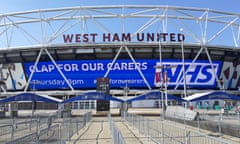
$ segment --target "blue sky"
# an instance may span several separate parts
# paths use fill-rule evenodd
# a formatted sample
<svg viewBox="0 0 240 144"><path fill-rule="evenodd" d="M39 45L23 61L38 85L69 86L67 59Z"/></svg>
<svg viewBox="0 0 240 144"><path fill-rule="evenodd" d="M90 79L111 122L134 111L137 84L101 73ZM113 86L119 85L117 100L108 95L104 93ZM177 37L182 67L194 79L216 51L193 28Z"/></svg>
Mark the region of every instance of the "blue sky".
<svg viewBox="0 0 240 144"><path fill-rule="evenodd" d="M199 8L207 8L215 10L222 11L231 12L240 14L240 0L8 0L6 1L0 0L1 4L0 5L0 14L4 14L17 12L22 11L27 11L39 9L60 8L67 7L90 6L116 5L162 5L186 7ZM231 46L235 45L231 27L223 33L212 44L227 45ZM226 25L219 25L218 28L215 24L211 24L207 23L208 29L207 39L209 39L222 29ZM148 21L148 19L145 19L140 22L135 23L130 20L128 21L125 20L126 23L134 23L133 29L130 24L127 30L127 27L125 27L125 31L130 32L136 32L144 23ZM22 36L22 32L20 29L14 30L14 38L9 38L13 44L18 44L25 45L24 41L19 39L19 35ZM186 26L183 32L188 33L194 31L197 35L201 36L200 27L194 23L188 26L191 28L188 32ZM29 31L39 33L35 35L39 39L43 38L40 34L42 28L36 27L40 25L32 25L32 27L27 27L29 25L24 25L26 26ZM168 31L179 31L179 25L172 23L174 25L169 25ZM115 27L112 27L113 22L109 23L105 19L105 26L110 26L112 32L120 32L115 30ZM156 27L152 26L153 29L147 29L146 31L159 31L160 29L156 22L155 26ZM233 28L234 36L238 36L239 32L238 26ZM189 36L186 42L192 42L192 40ZM78 30L72 29L72 33L79 30L79 27L76 26ZM238 42L238 47L240 47L240 42L238 38L237 44ZM60 38L56 43L63 42ZM5 39L4 34L0 39ZM91 27L91 31L95 31L95 29ZM45 30L48 32L53 32L48 29ZM29 43L27 38L25 39L26 43ZM88 26L86 30L89 34ZM4 40L2 40L4 45L6 45ZM13 32L13 31L9 30L9 33ZM228 19L233 21L233 18ZM71 31L67 32L71 34ZM155 30L154 28L159 28ZM54 27L57 29L58 27ZM1 48L1 42L0 45Z"/></svg>
<svg viewBox="0 0 240 144"><path fill-rule="evenodd" d="M159 5L180 6L189 7L208 8L218 10L227 11L236 13L240 13L240 1L238 0L0 0L1 1L0 8L0 13L4 13L21 11L38 9L53 8L65 7L82 6L104 5Z"/></svg>

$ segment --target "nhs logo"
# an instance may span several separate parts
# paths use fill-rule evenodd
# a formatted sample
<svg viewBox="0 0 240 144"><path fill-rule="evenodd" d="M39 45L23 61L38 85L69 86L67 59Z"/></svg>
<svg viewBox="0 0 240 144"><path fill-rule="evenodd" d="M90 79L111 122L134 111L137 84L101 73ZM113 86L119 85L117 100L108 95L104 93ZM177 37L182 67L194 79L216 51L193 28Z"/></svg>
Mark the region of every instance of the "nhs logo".
<svg viewBox="0 0 240 144"><path fill-rule="evenodd" d="M216 77L219 77L221 68L221 62L214 62L211 64L207 61L196 61L192 63L191 61L187 60L185 60L185 76L184 76L184 72L183 63L179 60L180 61L175 60L177 61L163 61L162 63L156 62L155 81L154 79L155 86L160 87L161 85L174 86L175 88L182 87L183 87L184 83L184 77L186 78L186 86L189 87L201 88L202 87L210 87L208 88L216 87Z"/></svg>

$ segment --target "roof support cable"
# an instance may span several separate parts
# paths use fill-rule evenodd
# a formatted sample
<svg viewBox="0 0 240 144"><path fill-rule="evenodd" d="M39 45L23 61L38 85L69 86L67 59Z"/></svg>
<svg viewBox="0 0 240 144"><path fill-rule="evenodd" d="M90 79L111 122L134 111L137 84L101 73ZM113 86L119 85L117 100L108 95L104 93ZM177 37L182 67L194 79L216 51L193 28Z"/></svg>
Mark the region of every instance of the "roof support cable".
<svg viewBox="0 0 240 144"><path fill-rule="evenodd" d="M44 49L45 51L51 60L52 62L55 66L60 74L66 82L69 87L73 92L74 90L74 89L69 81L59 67L52 56L51 55L45 47Z"/></svg>
<svg viewBox="0 0 240 144"><path fill-rule="evenodd" d="M110 65L111 66L107 68L107 72L105 73L104 77L107 77L109 73L112 68L113 65L116 61L119 55L123 48L123 46L121 46L118 51Z"/></svg>
<svg viewBox="0 0 240 144"><path fill-rule="evenodd" d="M207 47L204 47L206 53L211 66L212 71L215 78L220 89L222 88L220 87L222 87L219 79L216 73L218 72L216 71L215 70L215 69L213 65L212 60L208 51Z"/></svg>
<svg viewBox="0 0 240 144"><path fill-rule="evenodd" d="M194 58L190 65L190 66L185 69L185 74L187 74L189 69L191 66L192 65L193 65L198 58L202 52L204 48L202 47L201 47L197 54ZM181 81L183 81L183 77L182 76L180 80L179 78L181 77L179 77L178 76L177 83L174 89L176 90L178 87ZM183 69L182 68L180 73L183 73Z"/></svg>
<svg viewBox="0 0 240 144"><path fill-rule="evenodd" d="M28 88L34 74L36 70L38 64L41 56L44 49L42 48L39 53L33 67L33 70L31 72L28 80L25 87L24 92L26 92Z"/></svg>
<svg viewBox="0 0 240 144"><path fill-rule="evenodd" d="M232 33L233 37L233 42L234 40L235 47L238 47L238 44L236 36L234 30L233 26L231 26ZM239 33L239 31L236 32Z"/></svg>
<svg viewBox="0 0 240 144"><path fill-rule="evenodd" d="M152 89L145 77L142 72L139 65L137 65L136 61L133 57L127 46L124 46L124 47L128 54L131 59L136 67L140 75L144 81L150 91Z"/></svg>
<svg viewBox="0 0 240 144"><path fill-rule="evenodd" d="M208 40L207 43L209 43L216 38L228 28L235 22L240 18L238 17L236 18L229 23L219 31Z"/></svg>

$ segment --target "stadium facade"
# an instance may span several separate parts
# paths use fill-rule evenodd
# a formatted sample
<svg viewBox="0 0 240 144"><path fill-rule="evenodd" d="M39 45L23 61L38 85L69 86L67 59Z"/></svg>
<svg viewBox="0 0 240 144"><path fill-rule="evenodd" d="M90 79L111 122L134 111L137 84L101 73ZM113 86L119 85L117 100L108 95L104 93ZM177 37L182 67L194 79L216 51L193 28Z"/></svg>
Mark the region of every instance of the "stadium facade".
<svg viewBox="0 0 240 144"><path fill-rule="evenodd" d="M119 6L89 6L34 10L10 13L0 15L0 52L1 74L1 97L11 96L17 93L24 92L33 91L42 95L42 93L57 97L73 96L88 91L92 91L96 90L96 79L102 77L108 77L110 80L110 94L114 96L123 96L126 91L126 86L128 95L136 96L149 90L158 89L164 83L166 84L170 94L183 95L185 85L188 95L199 92L223 89L235 94L239 94L240 84L240 19L240 14L202 8L172 7L174 6L139 6L135 5L129 6L121 5ZM158 72L163 72L166 74L159 77Z"/></svg>

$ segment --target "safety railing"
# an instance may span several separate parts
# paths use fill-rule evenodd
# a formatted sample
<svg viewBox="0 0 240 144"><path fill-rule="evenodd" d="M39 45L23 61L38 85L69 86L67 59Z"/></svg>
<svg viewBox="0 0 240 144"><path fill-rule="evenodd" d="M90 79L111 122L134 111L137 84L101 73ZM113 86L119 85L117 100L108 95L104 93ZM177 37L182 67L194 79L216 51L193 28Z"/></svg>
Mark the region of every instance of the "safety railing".
<svg viewBox="0 0 240 144"><path fill-rule="evenodd" d="M208 115L206 112L203 116L203 121L199 120L198 125L199 128L206 129L214 132L219 133L219 135L225 134L228 135L235 137L240 137L240 114L238 113L230 113L230 112L225 114L220 112L219 111L219 115Z"/></svg>
<svg viewBox="0 0 240 144"><path fill-rule="evenodd" d="M215 111L214 114L212 114L207 110L205 111L201 111L201 114L195 119L197 120L191 121L182 119L178 119L177 116L177 114L173 114L177 117L169 118L168 118L169 120L184 124L191 126L196 127L199 129L202 129L210 131L214 133L216 133L220 136L224 134L225 135L227 135L235 137L240 137L240 114L238 113L233 113L233 112L226 114L224 114L219 111Z"/></svg>
<svg viewBox="0 0 240 144"><path fill-rule="evenodd" d="M21 136L23 135L21 134L32 134L32 133L37 131L37 127L38 128L44 124L43 122L39 122L41 121L37 119L24 120L18 121L15 119L11 119L9 123L10 124L5 124L1 126L0 127L0 143L12 140L17 138Z"/></svg>
<svg viewBox="0 0 240 144"><path fill-rule="evenodd" d="M177 124L173 122L166 120L155 120L141 116L134 114L129 113L125 113L123 119L127 121L133 128L138 130L139 132L140 133L146 136L153 141L160 144L170 143L173 144L202 144L225 144L229 143L225 141L220 138L212 137L202 133L200 131L196 130L190 129L185 125Z"/></svg>
<svg viewBox="0 0 240 144"><path fill-rule="evenodd" d="M113 144L125 144L125 141L121 132L116 126L113 120L112 119L111 115L112 114L108 113L108 119L109 123L112 136L112 138Z"/></svg>
<svg viewBox="0 0 240 144"><path fill-rule="evenodd" d="M1 143L12 144L25 144L27 143L32 144L30 143L38 144L42 144L47 143L45 144L52 143L63 144L71 139L71 137L87 124L91 119L91 112L88 112L81 117L73 118L62 118L64 119L50 117L46 119L38 120L40 119L36 120L35 119L36 123L31 129L32 130L26 129L25 129L20 125L22 131L21 134L16 131L15 126L16 128L15 124L11 125L1 126L2 128L7 129L8 133L1 133L0 138ZM26 125L29 126L31 121L26 121L25 123L21 122L21 123ZM14 130L8 130L7 128L11 129L12 128ZM35 128L33 130L33 127L37 127ZM29 131L30 132L25 132L25 131ZM3 138L6 137L7 135L7 138Z"/></svg>

